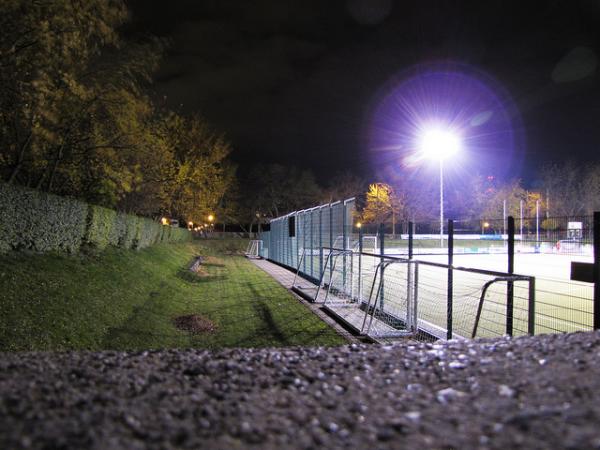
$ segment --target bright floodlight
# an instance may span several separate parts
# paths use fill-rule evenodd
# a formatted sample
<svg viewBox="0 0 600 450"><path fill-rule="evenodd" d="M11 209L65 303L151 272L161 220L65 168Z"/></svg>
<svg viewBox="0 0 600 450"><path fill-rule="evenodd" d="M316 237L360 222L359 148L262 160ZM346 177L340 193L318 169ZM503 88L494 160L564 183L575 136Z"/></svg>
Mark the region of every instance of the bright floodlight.
<svg viewBox="0 0 600 450"><path fill-rule="evenodd" d="M456 153L460 150L460 140L457 135L448 130L434 128L432 129L425 130L421 138L420 145L420 151L428 158L436 160L442 160Z"/></svg>

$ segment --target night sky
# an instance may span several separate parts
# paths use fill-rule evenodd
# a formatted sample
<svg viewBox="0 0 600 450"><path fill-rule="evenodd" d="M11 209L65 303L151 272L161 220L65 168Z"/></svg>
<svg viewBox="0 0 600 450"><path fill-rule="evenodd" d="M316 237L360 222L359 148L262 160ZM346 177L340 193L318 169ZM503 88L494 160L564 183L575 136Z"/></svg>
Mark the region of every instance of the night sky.
<svg viewBox="0 0 600 450"><path fill-rule="evenodd" d="M476 1L304 0L210 1L186 0L153 1L129 1L133 21L129 29L169 38L172 44L152 89L173 109L199 113L228 136L234 147L233 159L243 167L253 163L277 162L312 169L323 184L328 173L350 170L367 177L382 169L382 161L370 147L369 136L373 112L386 90L411 66L436 62L455 62L483 73L510 96L520 114L518 129L523 138L516 156L506 163L510 170L503 176L517 176L533 182L534 170L546 162L572 159L597 161L600 136L600 86L597 70L600 30L600 1Z"/></svg>

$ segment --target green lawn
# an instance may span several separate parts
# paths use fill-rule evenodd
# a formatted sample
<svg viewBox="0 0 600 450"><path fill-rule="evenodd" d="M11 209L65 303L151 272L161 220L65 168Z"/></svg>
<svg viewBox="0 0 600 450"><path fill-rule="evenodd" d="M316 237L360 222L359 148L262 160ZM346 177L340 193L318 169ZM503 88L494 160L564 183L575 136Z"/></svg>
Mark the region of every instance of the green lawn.
<svg viewBox="0 0 600 450"><path fill-rule="evenodd" d="M494 239L454 239L454 247L457 248L504 248L506 244L505 241ZM439 237L434 239L416 239L413 241L413 245L415 252L419 249L433 249L441 247ZM404 248L408 249L408 239L391 239L386 236L385 247L392 248ZM448 245L447 239L444 239L444 245L446 249Z"/></svg>
<svg viewBox="0 0 600 450"><path fill-rule="evenodd" d="M158 245L138 252L111 248L97 255L28 255L16 253L0 256L0 351L91 349L149 349L171 347L200 347L205 348L304 345L337 345L346 342L275 281L243 257L231 255L232 251L244 245L243 241L202 241L175 245ZM197 334L177 329L172 321L177 317L189 314L199 314L214 322L217 331ZM201 277L186 271L195 255L211 255Z"/></svg>

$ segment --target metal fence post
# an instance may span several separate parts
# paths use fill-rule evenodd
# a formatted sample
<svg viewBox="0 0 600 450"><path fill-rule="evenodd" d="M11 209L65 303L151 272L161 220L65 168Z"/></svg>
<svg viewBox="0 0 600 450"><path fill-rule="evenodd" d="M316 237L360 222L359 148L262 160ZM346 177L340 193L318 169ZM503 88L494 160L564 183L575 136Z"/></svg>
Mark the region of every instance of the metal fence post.
<svg viewBox="0 0 600 450"><path fill-rule="evenodd" d="M539 220L539 214L540 204L539 200L536 200L536 252L539 252L540 247L539 234L539 229L540 225Z"/></svg>
<svg viewBox="0 0 600 450"><path fill-rule="evenodd" d="M452 339L453 333L453 271L452 264L453 266L454 238L454 221L450 219L448 222L448 262L447 287L447 338L448 340Z"/></svg>
<svg viewBox="0 0 600 450"><path fill-rule="evenodd" d="M385 231L384 224L380 222L379 228L380 250L380 293L380 312L383 312L384 306L384 268L383 261L384 263L385 242L384 244Z"/></svg>
<svg viewBox="0 0 600 450"><path fill-rule="evenodd" d="M509 280L507 283L507 293L506 316L506 334L512 337L513 335L513 323L514 301L514 282ZM515 231L515 224L513 216L508 216L508 273L512 275L514 272L514 253Z"/></svg>
<svg viewBox="0 0 600 450"><path fill-rule="evenodd" d="M363 241L363 236L362 227L359 227L358 231L359 237L359 244L358 267L358 298L359 306L362 301L362 263Z"/></svg>
<svg viewBox="0 0 600 450"><path fill-rule="evenodd" d="M600 212L596 211L593 216L593 232L594 264L594 310L593 327L595 330L600 329Z"/></svg>
<svg viewBox="0 0 600 450"><path fill-rule="evenodd" d="M320 279L323 272L323 238L322 233L323 229L322 224L322 207L320 207L319 210L319 279Z"/></svg>
<svg viewBox="0 0 600 450"><path fill-rule="evenodd" d="M342 246L343 250L347 250L347 229L346 208L346 199L342 203L342 234L343 244ZM345 251L343 254L343 286L345 291L347 292L347 287L346 283L347 277L347 259Z"/></svg>
<svg viewBox="0 0 600 450"><path fill-rule="evenodd" d="M310 211L310 276L314 278L314 216L312 208Z"/></svg>
<svg viewBox="0 0 600 450"><path fill-rule="evenodd" d="M332 249L334 247L333 228L333 213L334 211L332 206L330 202L329 208L330 208L329 218L330 220L329 234L330 234L329 244L330 248L330 260L333 256ZM330 284L333 276L333 265L331 260L330 262L330 276L329 280Z"/></svg>
<svg viewBox="0 0 600 450"><path fill-rule="evenodd" d="M535 278L531 278L529 282L529 286L528 309L528 334L533 336L535 333Z"/></svg>
<svg viewBox="0 0 600 450"><path fill-rule="evenodd" d="M272 259L274 258L274 254L271 253L272 250L274 250L273 245L273 223L274 222L270 221L269 240L268 259Z"/></svg>
<svg viewBox="0 0 600 450"><path fill-rule="evenodd" d="M299 266L300 256L300 244L299 240L300 228L300 222L299 224L300 217L300 213L295 213L295 233L294 231L295 237L296 248L295 255L295 261L293 267L296 268Z"/></svg>
<svg viewBox="0 0 600 450"><path fill-rule="evenodd" d="M413 250L414 240L413 242L414 236L414 226L413 222L409 221L408 224L408 255L409 259L413 259Z"/></svg>
<svg viewBox="0 0 600 450"><path fill-rule="evenodd" d="M306 226L307 222L306 217L306 212L303 212L302 215L303 238L303 254L304 252L303 261L303 272L306 276L307 267L306 269L307 263L306 265L307 247L307 231Z"/></svg>
<svg viewBox="0 0 600 450"><path fill-rule="evenodd" d="M412 231L412 222L409 222L408 227L408 255L409 261L407 264L407 325L407 329L412 331L416 331L416 318L413 313L415 304L415 299L413 293L414 289L412 271L413 273L413 266L410 260L412 260L412 242L413 238Z"/></svg>

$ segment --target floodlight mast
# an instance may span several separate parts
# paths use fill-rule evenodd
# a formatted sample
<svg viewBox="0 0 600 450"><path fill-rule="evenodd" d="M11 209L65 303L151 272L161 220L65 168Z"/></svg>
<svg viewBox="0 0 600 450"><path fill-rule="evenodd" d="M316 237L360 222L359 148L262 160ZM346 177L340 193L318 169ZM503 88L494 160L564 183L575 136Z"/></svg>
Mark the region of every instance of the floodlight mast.
<svg viewBox="0 0 600 450"><path fill-rule="evenodd" d="M425 157L439 161L440 179L440 247L443 247L444 213L444 209L443 204L444 200L443 187L443 160L448 157L456 153L460 150L460 141L457 135L448 130L438 128L426 129L422 136L420 150Z"/></svg>
<svg viewBox="0 0 600 450"><path fill-rule="evenodd" d="M444 209L443 204L444 206L443 183L443 158L439 158L440 180L440 247L443 248L443 241L444 219Z"/></svg>

